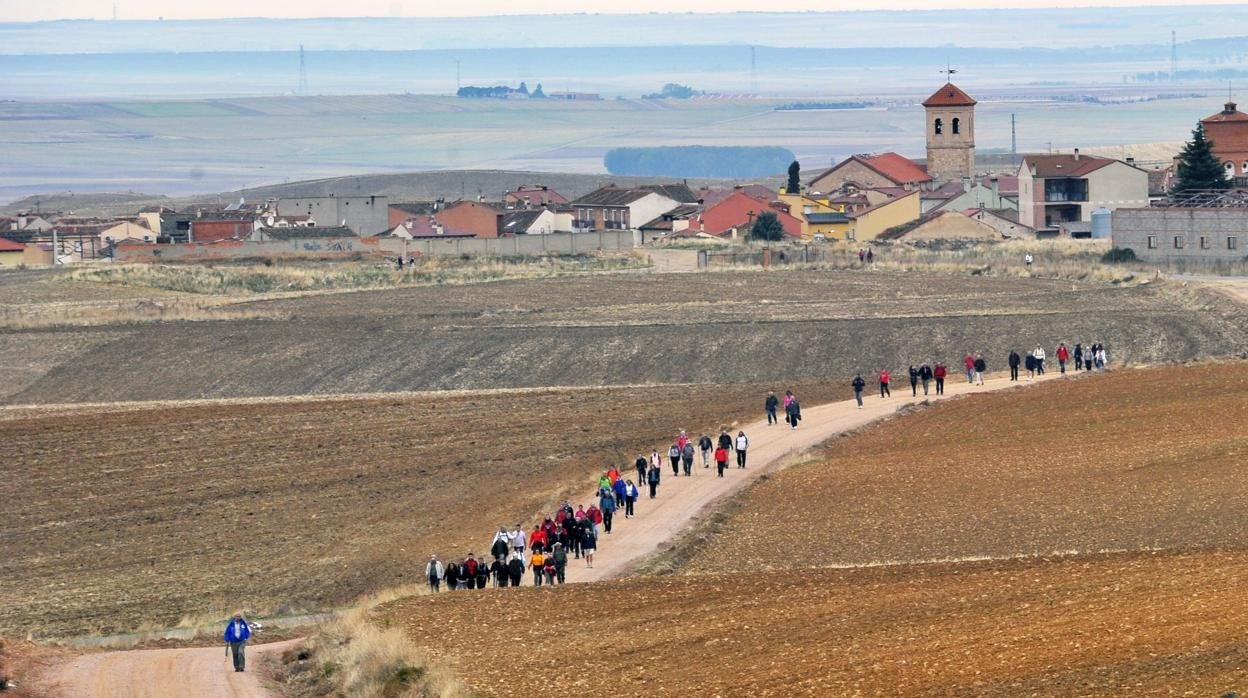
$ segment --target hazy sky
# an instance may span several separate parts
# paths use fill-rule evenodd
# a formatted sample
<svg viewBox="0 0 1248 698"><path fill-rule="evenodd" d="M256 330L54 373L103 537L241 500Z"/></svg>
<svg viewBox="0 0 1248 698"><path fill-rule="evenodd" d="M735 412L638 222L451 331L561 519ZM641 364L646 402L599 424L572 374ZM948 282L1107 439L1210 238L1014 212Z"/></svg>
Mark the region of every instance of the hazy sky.
<svg viewBox="0 0 1248 698"><path fill-rule="evenodd" d="M572 11L600 13L767 11L821 11L890 9L1018 8L1018 4L1000 0L788 0L780 2L757 0L633 0L629 2L614 0L474 0L460 3L429 0L279 0L119 0L115 3L111 0L0 0L0 21L30 21L71 18L107 19L113 16L114 6L120 19L188 19L238 17L326 17L349 16L397 17L472 16L504 14L564 14ZM1166 5L1196 4L1177 0L1041 0L1038 5L1056 7ZM1205 0L1199 4L1238 4L1239 0Z"/></svg>

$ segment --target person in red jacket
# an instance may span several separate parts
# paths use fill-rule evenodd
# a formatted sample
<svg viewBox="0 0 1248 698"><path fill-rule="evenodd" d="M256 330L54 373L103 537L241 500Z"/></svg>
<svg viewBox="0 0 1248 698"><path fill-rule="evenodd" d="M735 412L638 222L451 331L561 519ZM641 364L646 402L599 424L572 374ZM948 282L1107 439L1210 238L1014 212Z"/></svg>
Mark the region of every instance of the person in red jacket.
<svg viewBox="0 0 1248 698"><path fill-rule="evenodd" d="M718 446L714 452L714 457L716 464L718 477L723 477L728 463L728 450L722 446Z"/></svg>
<svg viewBox="0 0 1248 698"><path fill-rule="evenodd" d="M933 370L933 376L936 382L936 395L944 395L944 385L947 374L947 367L941 362L937 362Z"/></svg>
<svg viewBox="0 0 1248 698"><path fill-rule="evenodd" d="M534 550L545 549L547 541L546 533L540 525L535 527L529 537L529 545Z"/></svg>
<svg viewBox="0 0 1248 698"><path fill-rule="evenodd" d="M597 525L602 525L603 519L600 509L596 505L592 504L586 511L586 516Z"/></svg>
<svg viewBox="0 0 1248 698"><path fill-rule="evenodd" d="M613 487L615 483L620 478L620 474L617 468L613 465L607 470L606 475L610 482Z"/></svg>
<svg viewBox="0 0 1248 698"><path fill-rule="evenodd" d="M879 379L880 395L882 399L887 396L891 397L891 393L889 385L891 377L890 372L886 369L882 369L879 374Z"/></svg>
<svg viewBox="0 0 1248 698"><path fill-rule="evenodd" d="M1063 341L1056 350L1055 354L1059 362L1060 373L1064 375L1066 364L1070 357L1070 352Z"/></svg>
<svg viewBox="0 0 1248 698"><path fill-rule="evenodd" d="M968 352L964 359L964 362L968 383L974 383L974 356Z"/></svg>

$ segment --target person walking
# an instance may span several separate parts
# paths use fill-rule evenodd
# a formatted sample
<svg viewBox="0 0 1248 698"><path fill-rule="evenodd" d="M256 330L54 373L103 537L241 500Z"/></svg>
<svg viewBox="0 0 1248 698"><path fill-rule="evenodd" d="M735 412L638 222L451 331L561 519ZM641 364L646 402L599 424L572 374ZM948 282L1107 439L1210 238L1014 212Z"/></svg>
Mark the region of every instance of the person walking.
<svg viewBox="0 0 1248 698"><path fill-rule="evenodd" d="M801 413L800 404L796 397L790 394L790 399L785 409L786 413L786 419L792 429L796 429L802 417Z"/></svg>
<svg viewBox="0 0 1248 698"><path fill-rule="evenodd" d="M245 646L251 635L251 630L242 613L238 612L234 615L225 628L223 638L228 648L228 654L232 657L234 672L245 672Z"/></svg>
<svg viewBox="0 0 1248 698"><path fill-rule="evenodd" d="M533 585L538 587L542 586L544 574L545 560L545 553L535 547L530 559L530 566L533 572Z"/></svg>
<svg viewBox="0 0 1248 698"><path fill-rule="evenodd" d="M917 397L917 390L919 374L918 369L913 365L908 366L908 374L909 380L912 390L912 397Z"/></svg>
<svg viewBox="0 0 1248 698"><path fill-rule="evenodd" d="M722 428L717 443L718 447L723 448L730 451L732 448L732 438L728 433L726 427Z"/></svg>
<svg viewBox="0 0 1248 698"><path fill-rule="evenodd" d="M1036 371L1037 375L1044 375L1045 371L1044 362L1046 358L1046 354L1043 348L1039 345L1037 345L1032 354L1035 359L1036 365Z"/></svg>
<svg viewBox="0 0 1248 698"><path fill-rule="evenodd" d="M891 397L890 383L891 377L890 372L886 369L882 369L879 374L879 383L880 397L883 398L887 396Z"/></svg>
<svg viewBox="0 0 1248 698"><path fill-rule="evenodd" d="M1019 373L1019 366L1021 362L1021 358L1017 351L1012 349L1009 354L1007 362L1010 369L1010 381L1017 381Z"/></svg>
<svg viewBox="0 0 1248 698"><path fill-rule="evenodd" d="M484 563L484 559L478 561L475 578L476 582L476 589L481 590L486 588L490 577L490 568Z"/></svg>
<svg viewBox="0 0 1248 698"><path fill-rule="evenodd" d="M503 525L495 536L491 544L490 551L491 556L496 560L501 560L505 559L511 548L510 535Z"/></svg>
<svg viewBox="0 0 1248 698"><path fill-rule="evenodd" d="M767 418L767 424L770 425L778 424L777 411L779 405L779 401L774 392L770 391L765 401L765 410Z"/></svg>
<svg viewBox="0 0 1248 698"><path fill-rule="evenodd" d="M623 507L627 491L627 486L625 480L622 478L615 482L612 487L612 495L614 499L615 509L617 511Z"/></svg>
<svg viewBox="0 0 1248 698"><path fill-rule="evenodd" d="M675 443L673 443L668 450L669 461L673 472L673 476L678 476L681 459L681 451L679 445Z"/></svg>
<svg viewBox="0 0 1248 698"><path fill-rule="evenodd" d="M560 584L564 584L566 580L567 552L562 543L556 542L553 547L550 557L554 564L555 580Z"/></svg>
<svg viewBox="0 0 1248 698"><path fill-rule="evenodd" d="M461 562L458 567L458 580L456 589L463 590L473 590L475 582L475 561L474 559L471 567L465 562Z"/></svg>
<svg viewBox="0 0 1248 698"><path fill-rule="evenodd" d="M868 264L872 264L874 260L874 254L872 248L867 248L866 256L866 260Z"/></svg>
<svg viewBox="0 0 1248 698"><path fill-rule="evenodd" d="M964 364L968 383L974 383L974 357L969 351L964 358Z"/></svg>
<svg viewBox="0 0 1248 698"><path fill-rule="evenodd" d="M511 540L512 550L518 554L523 555L526 545L526 535L519 523L516 523L514 529L511 534Z"/></svg>
<svg viewBox="0 0 1248 698"><path fill-rule="evenodd" d="M923 363L919 369L919 375L923 388L925 397L929 394L929 385L933 375L932 369L929 363Z"/></svg>
<svg viewBox="0 0 1248 698"><path fill-rule="evenodd" d="M1064 375L1066 371L1066 364L1070 357L1070 352L1064 342L1061 342L1055 351L1055 356L1059 362L1059 374Z"/></svg>
<svg viewBox="0 0 1248 698"><path fill-rule="evenodd" d="M639 496L639 492L637 486L632 480L628 480L626 484L625 503L625 514L626 518L633 518L635 515L635 504Z"/></svg>
<svg viewBox="0 0 1248 698"><path fill-rule="evenodd" d="M426 566L426 576L431 593L437 593L440 588L441 581L445 573L444 567L438 559L436 555L432 555Z"/></svg>
<svg viewBox="0 0 1248 698"><path fill-rule="evenodd" d="M586 561L587 568L593 568L593 557L596 550L596 545L597 537L593 525L585 527L583 533L582 548Z"/></svg>
<svg viewBox="0 0 1248 698"><path fill-rule="evenodd" d="M1076 343L1073 350L1073 368L1075 372L1077 372L1082 369L1083 361L1083 348L1081 343Z"/></svg>
<svg viewBox="0 0 1248 698"><path fill-rule="evenodd" d="M522 554L514 554L509 561L507 568L510 584L513 587L520 587L525 569L525 563Z"/></svg>
<svg viewBox="0 0 1248 698"><path fill-rule="evenodd" d="M865 388L865 381L860 374L857 374L851 383L858 409L863 409L863 392Z"/></svg>
<svg viewBox="0 0 1248 698"><path fill-rule="evenodd" d="M489 568L490 573L493 575L496 588L504 588L508 586L508 580L507 565L505 561L496 559L491 564Z"/></svg>
<svg viewBox="0 0 1248 698"><path fill-rule="evenodd" d="M650 499L655 499L661 478L661 471L659 467L652 464L647 473L647 483L649 486L649 495Z"/></svg>
<svg viewBox="0 0 1248 698"><path fill-rule="evenodd" d="M714 455L716 463L717 475L722 478L727 467L728 455L728 450L721 445L716 448Z"/></svg>
<svg viewBox="0 0 1248 698"><path fill-rule="evenodd" d="M458 588L459 578L459 571L457 563L451 561L446 564L444 569L443 580L448 590L454 591Z"/></svg>
<svg viewBox="0 0 1248 698"><path fill-rule="evenodd" d="M710 467L710 459L713 443L709 435L703 433L698 440L698 447L701 453L701 458L705 469Z"/></svg>
<svg viewBox="0 0 1248 698"><path fill-rule="evenodd" d="M747 453L749 446L749 440L743 431L739 431L735 441L735 446L737 457L737 464L739 469L743 469L746 467Z"/></svg>
<svg viewBox="0 0 1248 698"><path fill-rule="evenodd" d="M933 370L933 375L936 385L936 395L944 395L944 390L945 380L947 376L947 368L943 362L937 362Z"/></svg>
<svg viewBox="0 0 1248 698"><path fill-rule="evenodd" d="M677 445L683 452L684 446L690 442L690 439L687 434L686 430L681 429L679 433L676 442Z"/></svg>
<svg viewBox="0 0 1248 698"><path fill-rule="evenodd" d="M974 364L976 382L982 387L984 384L984 374L986 371L986 362L981 354L977 353Z"/></svg>
<svg viewBox="0 0 1248 698"><path fill-rule="evenodd" d="M616 501L614 495L605 495L600 498L598 513L604 530L607 534L611 534L613 517L616 510Z"/></svg>
<svg viewBox="0 0 1248 698"><path fill-rule="evenodd" d="M1032 354L1028 353L1025 358L1025 366L1029 376L1029 381L1034 380L1036 360Z"/></svg>
<svg viewBox="0 0 1248 698"><path fill-rule="evenodd" d="M686 441L682 448L681 456L681 460L685 476L691 476L695 453L695 445L690 441Z"/></svg>
<svg viewBox="0 0 1248 698"><path fill-rule="evenodd" d="M1085 367L1085 371L1091 371L1092 369L1095 358L1095 352L1096 344L1089 344L1084 356Z"/></svg>
<svg viewBox="0 0 1248 698"><path fill-rule="evenodd" d="M644 481L647 468L647 460L643 455L639 454L634 464L637 473L638 481Z"/></svg>
<svg viewBox="0 0 1248 698"><path fill-rule="evenodd" d="M1098 344L1095 354L1095 365L1097 370L1100 371L1105 370L1108 362L1108 356L1106 351L1102 345Z"/></svg>

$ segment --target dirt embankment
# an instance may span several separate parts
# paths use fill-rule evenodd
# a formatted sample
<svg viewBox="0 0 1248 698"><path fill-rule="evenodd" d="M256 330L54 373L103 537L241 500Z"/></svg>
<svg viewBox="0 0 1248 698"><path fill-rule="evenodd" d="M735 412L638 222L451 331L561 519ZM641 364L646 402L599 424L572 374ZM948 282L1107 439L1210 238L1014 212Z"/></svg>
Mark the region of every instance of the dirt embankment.
<svg viewBox="0 0 1248 698"><path fill-rule="evenodd" d="M944 358L953 365L968 350L984 351L992 369L1000 368L1009 350L1043 344L1051 351L1058 341L1106 343L1115 362L1150 362L1238 353L1248 344L1248 314L1230 312L1189 292L1161 286L1119 288L1054 281L867 273L794 271L566 278L346 294L250 304L276 318L12 332L0 339L7 353L36 344L79 348L58 354L53 365L30 365L27 378L5 399L11 403L39 403L564 385L702 383L845 379L856 371L902 370L911 363Z"/></svg>

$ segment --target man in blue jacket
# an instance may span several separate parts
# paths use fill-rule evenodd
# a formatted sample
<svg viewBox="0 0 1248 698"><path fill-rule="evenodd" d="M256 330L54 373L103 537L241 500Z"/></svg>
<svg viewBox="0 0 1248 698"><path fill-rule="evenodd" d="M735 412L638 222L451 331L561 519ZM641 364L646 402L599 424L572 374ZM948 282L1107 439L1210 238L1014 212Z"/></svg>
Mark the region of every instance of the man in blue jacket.
<svg viewBox="0 0 1248 698"><path fill-rule="evenodd" d="M229 650L232 655L235 672L243 672L245 668L245 645L251 634L250 628L241 613L236 613L227 626L224 635L224 641L228 644Z"/></svg>

